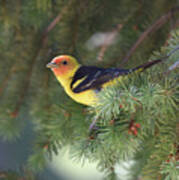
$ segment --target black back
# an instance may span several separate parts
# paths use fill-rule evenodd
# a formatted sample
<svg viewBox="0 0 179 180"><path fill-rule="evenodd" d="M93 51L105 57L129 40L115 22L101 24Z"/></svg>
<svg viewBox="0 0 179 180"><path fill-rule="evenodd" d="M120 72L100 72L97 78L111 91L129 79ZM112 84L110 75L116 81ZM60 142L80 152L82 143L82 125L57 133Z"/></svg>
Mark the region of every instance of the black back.
<svg viewBox="0 0 179 180"><path fill-rule="evenodd" d="M106 68L100 68L92 66L81 66L77 71L74 76L71 83L71 88L73 92L78 93L79 93L85 90L92 89L100 90L101 86L105 83L121 75L125 75L129 73L130 72L129 70L114 68L110 68L104 69ZM74 88L73 87L73 86L76 82L85 77L85 79Z"/></svg>

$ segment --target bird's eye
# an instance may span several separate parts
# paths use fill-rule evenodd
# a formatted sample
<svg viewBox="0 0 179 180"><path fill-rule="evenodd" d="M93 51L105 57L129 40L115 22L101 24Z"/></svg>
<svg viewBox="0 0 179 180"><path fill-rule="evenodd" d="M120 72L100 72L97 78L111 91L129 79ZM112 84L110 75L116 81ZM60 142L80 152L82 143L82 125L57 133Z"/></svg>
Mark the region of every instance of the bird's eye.
<svg viewBox="0 0 179 180"><path fill-rule="evenodd" d="M63 65L67 65L67 61L65 60L63 61L62 62Z"/></svg>

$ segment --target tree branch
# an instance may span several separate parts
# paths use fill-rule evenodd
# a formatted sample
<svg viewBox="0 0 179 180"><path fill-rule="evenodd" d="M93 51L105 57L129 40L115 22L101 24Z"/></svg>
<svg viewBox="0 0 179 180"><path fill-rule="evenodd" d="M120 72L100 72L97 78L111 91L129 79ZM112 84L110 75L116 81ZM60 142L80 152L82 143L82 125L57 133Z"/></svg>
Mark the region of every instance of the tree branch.
<svg viewBox="0 0 179 180"><path fill-rule="evenodd" d="M121 64L119 65L121 66L125 64L129 59L133 53L134 53L137 48L149 34L155 31L156 31L163 26L166 22L173 17L173 14L179 11L179 7L174 7L176 8L173 8L166 14L162 16L153 24L141 34L141 35L135 43L128 52L126 56L124 58Z"/></svg>

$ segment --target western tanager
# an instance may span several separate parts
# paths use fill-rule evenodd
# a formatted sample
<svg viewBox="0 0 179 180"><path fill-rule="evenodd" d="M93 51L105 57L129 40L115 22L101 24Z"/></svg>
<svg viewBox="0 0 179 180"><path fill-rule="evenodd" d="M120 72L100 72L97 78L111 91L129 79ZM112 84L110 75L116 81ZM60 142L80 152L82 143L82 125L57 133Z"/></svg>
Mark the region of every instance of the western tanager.
<svg viewBox="0 0 179 180"><path fill-rule="evenodd" d="M115 83L122 79L125 76L133 72L138 71L140 72L152 66L153 65L162 61L161 59L155 60L136 67L131 69L108 68L101 68L93 66L84 66L78 63L76 59L74 57L66 55L56 56L50 63L46 64L48 68L51 68L56 77L63 87L66 93L74 100L79 103L84 104L90 106L94 105L97 101L98 100L97 95L98 92L105 87Z"/></svg>

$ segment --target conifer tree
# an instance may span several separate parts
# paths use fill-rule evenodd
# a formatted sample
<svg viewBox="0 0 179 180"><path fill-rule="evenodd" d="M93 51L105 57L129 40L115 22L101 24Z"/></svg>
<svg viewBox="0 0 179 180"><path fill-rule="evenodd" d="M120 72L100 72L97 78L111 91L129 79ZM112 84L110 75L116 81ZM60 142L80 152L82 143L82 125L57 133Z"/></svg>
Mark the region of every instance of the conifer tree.
<svg viewBox="0 0 179 180"><path fill-rule="evenodd" d="M36 179L34 170L39 171L46 165L46 157L51 158L53 154L57 154L61 148L70 145L70 158L83 160L88 159L92 162L98 162L98 168L106 173L106 180L112 180L117 179L115 165L123 161L133 160L134 164L130 167L128 179L157 180L178 180L179 153L178 90L179 38L178 20L179 8L176 0L165 1L161 0L140 0L136 1L124 0L97 1L81 0L18 0L14 1L0 0L0 56L1 60L0 67L0 132L1 140L12 141L20 137L25 125L24 120L28 117L33 124L33 129L35 133L33 152L27 161L27 171L21 173L13 172L0 172L0 178L9 179ZM134 74L110 87L106 88L99 93L99 103L94 107L86 107L76 103L67 96L50 71L46 68L46 64L55 56L60 54L69 54L75 56L82 64L109 67L131 68L142 63L161 58L166 59L161 63L140 74ZM90 123L96 122L93 128L89 130Z"/></svg>

